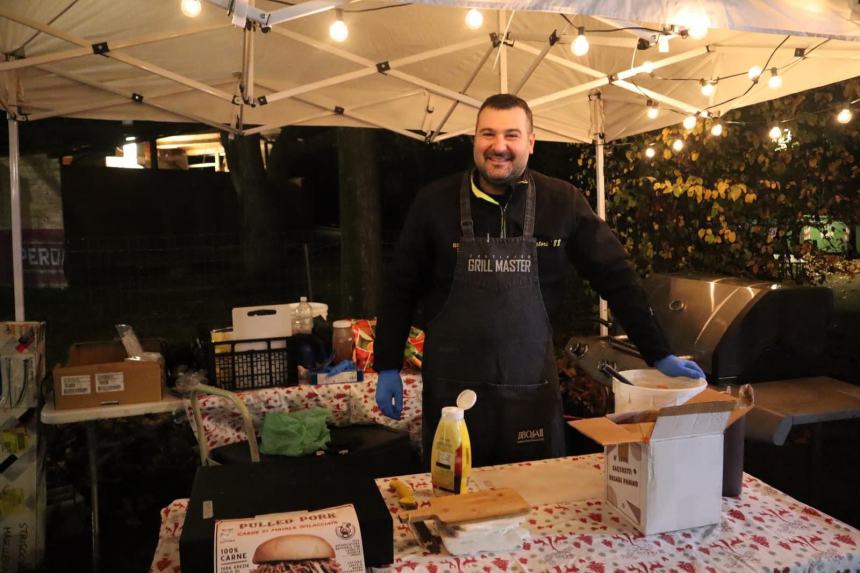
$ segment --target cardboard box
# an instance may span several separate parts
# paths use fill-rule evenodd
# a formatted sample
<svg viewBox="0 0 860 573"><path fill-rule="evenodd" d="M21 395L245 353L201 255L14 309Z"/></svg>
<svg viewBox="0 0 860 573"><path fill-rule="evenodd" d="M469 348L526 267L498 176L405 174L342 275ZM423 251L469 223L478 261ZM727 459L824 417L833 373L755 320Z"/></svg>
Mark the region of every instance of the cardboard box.
<svg viewBox="0 0 860 573"><path fill-rule="evenodd" d="M70 348L66 365L56 367L53 372L54 403L56 410L160 401L165 378L164 362L126 361L127 355L120 341L76 343ZM157 340L141 341L145 351L156 352L161 351L161 343Z"/></svg>
<svg viewBox="0 0 860 573"><path fill-rule="evenodd" d="M631 412L569 422L572 427L605 446L605 501L640 531L646 535L719 523L721 514L723 462L723 434L726 428L745 414L750 408L736 408L733 397L709 389L683 405L664 408L657 411Z"/></svg>

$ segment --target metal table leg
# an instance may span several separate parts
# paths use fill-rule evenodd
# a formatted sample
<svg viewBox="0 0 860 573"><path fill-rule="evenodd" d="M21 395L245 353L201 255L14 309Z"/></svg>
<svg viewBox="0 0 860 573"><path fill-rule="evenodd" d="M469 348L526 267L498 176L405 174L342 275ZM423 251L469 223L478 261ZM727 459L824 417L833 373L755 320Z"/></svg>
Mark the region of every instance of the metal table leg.
<svg viewBox="0 0 860 573"><path fill-rule="evenodd" d="M91 513L92 535L92 572L98 573L100 569L100 538L99 515L98 488L98 461L96 427L96 422L90 421L85 424L86 428L86 432L89 466L91 493Z"/></svg>

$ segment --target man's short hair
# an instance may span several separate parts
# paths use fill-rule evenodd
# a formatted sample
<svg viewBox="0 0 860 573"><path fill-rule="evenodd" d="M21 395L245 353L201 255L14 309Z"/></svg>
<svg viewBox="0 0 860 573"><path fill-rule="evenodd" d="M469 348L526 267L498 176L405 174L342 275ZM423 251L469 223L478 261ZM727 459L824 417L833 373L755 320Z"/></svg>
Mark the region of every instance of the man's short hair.
<svg viewBox="0 0 860 573"><path fill-rule="evenodd" d="M479 110L478 115L486 108L504 110L518 108L522 109L525 113L527 118L530 134L533 130L533 116L532 111L526 101L519 97L512 94L503 93L493 95L487 98L482 104Z"/></svg>

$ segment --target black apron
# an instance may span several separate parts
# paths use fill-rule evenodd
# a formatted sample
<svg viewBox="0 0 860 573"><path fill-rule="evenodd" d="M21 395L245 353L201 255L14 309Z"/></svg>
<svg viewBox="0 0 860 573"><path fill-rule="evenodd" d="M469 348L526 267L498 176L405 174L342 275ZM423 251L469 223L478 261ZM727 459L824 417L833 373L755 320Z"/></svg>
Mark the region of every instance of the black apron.
<svg viewBox="0 0 860 573"><path fill-rule="evenodd" d="M480 466L564 456L564 437L558 376L553 357L552 332L540 289L536 243L534 238L535 198L534 182L529 175L522 238L476 238L470 209L471 181L468 172L462 182L460 193L461 238L451 290L442 309L427 327L423 372L423 448L425 464L429 463L433 438L443 406L454 406L459 393L468 387L477 393L477 404L465 414L472 447L473 466Z"/></svg>

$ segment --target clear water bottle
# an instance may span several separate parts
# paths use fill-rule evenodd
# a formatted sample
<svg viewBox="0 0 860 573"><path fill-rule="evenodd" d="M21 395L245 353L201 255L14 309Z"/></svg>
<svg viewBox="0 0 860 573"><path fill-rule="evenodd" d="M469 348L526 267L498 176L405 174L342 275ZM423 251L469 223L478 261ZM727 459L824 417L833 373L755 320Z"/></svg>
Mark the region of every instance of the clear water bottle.
<svg viewBox="0 0 860 573"><path fill-rule="evenodd" d="M292 327L292 334L311 334L313 327L313 310L306 297L302 296L293 316Z"/></svg>

